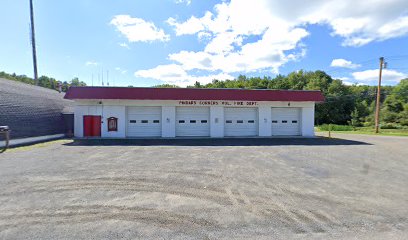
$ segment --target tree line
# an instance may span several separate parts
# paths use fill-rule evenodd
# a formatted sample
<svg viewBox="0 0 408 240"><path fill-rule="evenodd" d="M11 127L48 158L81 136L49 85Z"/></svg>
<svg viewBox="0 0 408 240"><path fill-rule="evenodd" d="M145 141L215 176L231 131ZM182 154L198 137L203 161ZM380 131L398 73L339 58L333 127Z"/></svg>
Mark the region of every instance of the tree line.
<svg viewBox="0 0 408 240"><path fill-rule="evenodd" d="M377 86L359 85L345 85L340 79L334 79L329 75L323 71L305 71L301 70L284 75L278 75L273 78L268 76L260 77L248 77L241 75L235 79L222 81L216 79L209 83L204 85L198 82L187 88L232 88L255 89L276 89L299 90L320 90L325 97L325 101L316 105L315 121L317 125L328 124L351 125L356 127L365 126L374 126L375 105ZM408 79L403 79L395 86L382 86L381 97L381 119L382 128L408 128ZM24 75L9 74L4 72L0 72L0 78L4 78L22 82L29 84L35 84L33 79ZM58 90L58 80L45 76L39 77L39 86L45 87L51 89ZM61 82L62 86L62 91L66 92L70 86L86 86L86 82L80 81L77 77L69 81ZM169 84L161 84L153 87L177 88L180 86Z"/></svg>
<svg viewBox="0 0 408 240"><path fill-rule="evenodd" d="M6 73L4 72L0 72L0 78L17 81L33 85L35 85L35 80L32 78L28 77L25 75L16 75L15 73L11 74ZM39 86L55 90L58 90L59 82L59 81L53 78L45 76L42 76L38 78L38 84ZM73 78L70 82L64 81L59 83L61 83L61 87L63 92L66 92L70 86L86 86L85 82L81 81L77 78Z"/></svg>
<svg viewBox="0 0 408 240"><path fill-rule="evenodd" d="M377 90L377 86L357 85L345 85L340 79L334 79L329 75L323 71L294 71L287 75L279 75L273 78L268 76L260 77L248 77L241 75L235 79L222 81L218 80L214 80L210 83L203 85L198 82L188 88L232 88L255 89L277 89L300 90L321 90L325 97L325 102L316 105L315 121L317 125L328 124L351 125L355 127L374 125L375 103ZM403 79L395 86L382 86L381 97L381 119L382 128L403 128L408 127L408 79ZM154 86L172 88L179 86L168 84Z"/></svg>

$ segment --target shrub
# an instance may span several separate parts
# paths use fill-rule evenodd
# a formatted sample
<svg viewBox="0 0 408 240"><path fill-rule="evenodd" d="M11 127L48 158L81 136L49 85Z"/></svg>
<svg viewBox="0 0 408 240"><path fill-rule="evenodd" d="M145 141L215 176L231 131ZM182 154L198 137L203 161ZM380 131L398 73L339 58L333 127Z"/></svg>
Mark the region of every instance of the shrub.
<svg viewBox="0 0 408 240"><path fill-rule="evenodd" d="M381 129L398 129L401 127L396 124L392 123L386 123L381 125Z"/></svg>
<svg viewBox="0 0 408 240"><path fill-rule="evenodd" d="M342 125L330 124L331 126L329 127L329 124L328 124L324 124L317 127L322 131L329 131L329 129L330 127L331 131L352 131L355 129L352 126L348 125Z"/></svg>

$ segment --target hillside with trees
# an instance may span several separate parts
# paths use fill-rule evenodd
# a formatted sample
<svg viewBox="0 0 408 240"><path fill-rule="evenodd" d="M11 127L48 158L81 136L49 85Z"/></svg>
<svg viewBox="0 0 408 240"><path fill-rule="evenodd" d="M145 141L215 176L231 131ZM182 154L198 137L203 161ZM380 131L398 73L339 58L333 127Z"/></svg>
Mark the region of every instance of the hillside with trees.
<svg viewBox="0 0 408 240"><path fill-rule="evenodd" d="M33 78L28 77L25 75L16 75L15 73L11 74L6 73L4 72L0 72L0 78L22 82L28 84L35 85L35 82ZM38 83L39 86L51 89L58 90L58 80L46 76L42 76L38 78L39 84ZM63 92L66 92L70 86L86 86L85 82L81 81L77 78L73 78L70 82L65 81L61 83Z"/></svg>
<svg viewBox="0 0 408 240"><path fill-rule="evenodd" d="M215 80L211 83L202 85L198 82L189 88L233 88L256 89L280 89L303 90L321 90L327 101L316 105L316 113L315 120L317 125L326 124L350 125L355 127L370 126L374 125L375 104L377 87L364 85L346 85L340 80L334 79L329 75L322 71L297 71L286 75L279 75L273 78L269 77L248 77L241 75L236 79L223 81ZM382 86L381 99L381 122L382 128L408 128L408 79L403 79L397 86ZM177 87L165 83L164 87ZM161 88L161 85L156 86Z"/></svg>

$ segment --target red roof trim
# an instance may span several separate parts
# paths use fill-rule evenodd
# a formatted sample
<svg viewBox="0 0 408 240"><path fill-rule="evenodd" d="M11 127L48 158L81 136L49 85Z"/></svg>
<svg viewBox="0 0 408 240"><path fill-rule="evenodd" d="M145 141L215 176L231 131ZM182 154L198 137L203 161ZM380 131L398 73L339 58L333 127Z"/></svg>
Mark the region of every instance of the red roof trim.
<svg viewBox="0 0 408 240"><path fill-rule="evenodd" d="M100 100L105 99L134 100L212 100L253 101L307 101L320 102L324 101L324 97L320 91L285 90L267 90L229 89L209 89L187 88L139 88L117 87L71 87L66 94L64 98L69 99L96 99Z"/></svg>

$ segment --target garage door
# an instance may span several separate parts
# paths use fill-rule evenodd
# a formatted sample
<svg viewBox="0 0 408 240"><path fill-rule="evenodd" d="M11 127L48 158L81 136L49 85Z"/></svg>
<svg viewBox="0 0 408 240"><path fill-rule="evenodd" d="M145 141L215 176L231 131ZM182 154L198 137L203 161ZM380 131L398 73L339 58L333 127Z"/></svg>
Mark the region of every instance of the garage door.
<svg viewBox="0 0 408 240"><path fill-rule="evenodd" d="M224 116L225 120L224 125L224 130L225 136L258 136L258 113L257 108L224 108Z"/></svg>
<svg viewBox="0 0 408 240"><path fill-rule="evenodd" d="M176 136L210 136L210 107L176 107Z"/></svg>
<svg viewBox="0 0 408 240"><path fill-rule="evenodd" d="M300 110L300 108L272 108L272 135L289 135L293 136L297 135L301 135Z"/></svg>
<svg viewBox="0 0 408 240"><path fill-rule="evenodd" d="M157 137L161 136L161 128L162 130L161 121L161 107L127 107L127 137Z"/></svg>

